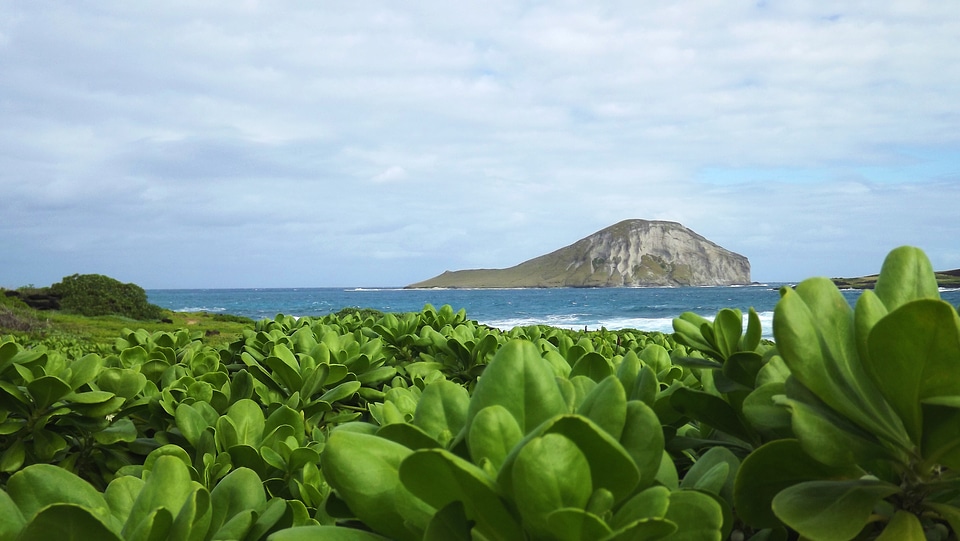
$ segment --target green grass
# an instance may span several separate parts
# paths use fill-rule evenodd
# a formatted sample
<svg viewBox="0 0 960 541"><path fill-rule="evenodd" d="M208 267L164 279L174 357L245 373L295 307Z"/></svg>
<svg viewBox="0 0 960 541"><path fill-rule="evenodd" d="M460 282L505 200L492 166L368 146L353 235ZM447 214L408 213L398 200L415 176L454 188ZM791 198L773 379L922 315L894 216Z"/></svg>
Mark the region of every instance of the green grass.
<svg viewBox="0 0 960 541"><path fill-rule="evenodd" d="M50 338L65 339L92 345L96 344L111 345L121 336L123 329L144 329L150 332L162 331L173 332L183 329L204 332L203 342L215 347L224 346L240 337L244 329L253 327L255 321L246 318L201 312L197 313L186 313L164 310L162 316L165 320L137 320L120 316L99 316L91 317L54 311L39 311L5 302L0 305L0 335L24 336L39 340Z"/></svg>

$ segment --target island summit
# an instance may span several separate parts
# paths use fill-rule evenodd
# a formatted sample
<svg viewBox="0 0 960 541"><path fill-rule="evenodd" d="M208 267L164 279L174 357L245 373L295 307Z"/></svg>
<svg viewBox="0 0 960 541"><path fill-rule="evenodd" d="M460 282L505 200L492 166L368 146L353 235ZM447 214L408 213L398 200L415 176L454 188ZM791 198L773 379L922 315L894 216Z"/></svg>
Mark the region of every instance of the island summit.
<svg viewBox="0 0 960 541"><path fill-rule="evenodd" d="M449 271L430 279L412 284L406 288L517 288L703 286L745 285L750 283L750 263L746 257L725 249L676 222L633 219L617 223L556 251L529 260L509 268Z"/></svg>

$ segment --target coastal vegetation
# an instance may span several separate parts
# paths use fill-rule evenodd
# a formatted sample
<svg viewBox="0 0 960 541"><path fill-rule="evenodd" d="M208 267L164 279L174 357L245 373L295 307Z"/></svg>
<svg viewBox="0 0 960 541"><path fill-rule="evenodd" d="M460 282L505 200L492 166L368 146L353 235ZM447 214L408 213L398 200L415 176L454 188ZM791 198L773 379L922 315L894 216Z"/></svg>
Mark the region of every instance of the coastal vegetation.
<svg viewBox="0 0 960 541"><path fill-rule="evenodd" d="M960 523L960 318L955 307L940 300L936 278L924 253L905 246L889 253L875 285L851 307L831 280L816 277L782 290L773 321L775 342L765 341L756 312L722 309L712 321L688 312L675 319L673 334L624 330L575 331L537 325L502 331L481 325L449 306L399 314L351 309L321 317L279 316L257 322L205 320L205 324L240 326L221 342L177 319L168 330L132 320L109 339L78 337L58 345L55 319L41 330L3 330L0 339L0 539L179 539L312 540L452 539L665 540L938 540L957 539ZM19 318L34 313L8 302Z"/></svg>

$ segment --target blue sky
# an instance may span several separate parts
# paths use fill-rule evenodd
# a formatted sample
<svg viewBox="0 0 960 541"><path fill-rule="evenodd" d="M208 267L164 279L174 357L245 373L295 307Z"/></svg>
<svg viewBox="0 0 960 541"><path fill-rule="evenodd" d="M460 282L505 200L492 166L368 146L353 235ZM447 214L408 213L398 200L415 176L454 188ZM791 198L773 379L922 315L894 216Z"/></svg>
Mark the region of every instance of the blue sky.
<svg viewBox="0 0 960 541"><path fill-rule="evenodd" d="M792 281L815 275L852 276L877 272L887 251L904 243L922 247L938 269L960 268L960 12L954 3L910 0L885 2L530 2L507 0L476 2L194 2L46 1L0 3L0 286L47 285L73 273L101 273L148 288L223 287L395 286L426 279L448 269L506 267L559 248L625 218L674 220L750 260L757 281Z"/></svg>

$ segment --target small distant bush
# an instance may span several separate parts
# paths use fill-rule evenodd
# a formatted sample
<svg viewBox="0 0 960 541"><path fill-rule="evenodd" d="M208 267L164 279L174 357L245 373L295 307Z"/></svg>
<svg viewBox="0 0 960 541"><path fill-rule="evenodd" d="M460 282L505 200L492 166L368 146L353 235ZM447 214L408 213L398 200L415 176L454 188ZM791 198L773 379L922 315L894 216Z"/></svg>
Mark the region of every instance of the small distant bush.
<svg viewBox="0 0 960 541"><path fill-rule="evenodd" d="M224 322L228 322L246 324L255 324L256 322L252 319L247 317L230 314L214 314L211 318L215 321Z"/></svg>
<svg viewBox="0 0 960 541"><path fill-rule="evenodd" d="M64 278L60 282L52 285L50 289L53 294L61 297L61 310L86 316L118 315L140 320L158 319L162 317L162 308L148 302L145 290L132 283L125 284L109 277L97 274L75 274Z"/></svg>
<svg viewBox="0 0 960 541"><path fill-rule="evenodd" d="M334 314L336 317L341 318L352 315L357 316L360 320L365 319L368 317L373 317L378 319L383 317L384 313L378 310L368 308L346 307Z"/></svg>

